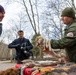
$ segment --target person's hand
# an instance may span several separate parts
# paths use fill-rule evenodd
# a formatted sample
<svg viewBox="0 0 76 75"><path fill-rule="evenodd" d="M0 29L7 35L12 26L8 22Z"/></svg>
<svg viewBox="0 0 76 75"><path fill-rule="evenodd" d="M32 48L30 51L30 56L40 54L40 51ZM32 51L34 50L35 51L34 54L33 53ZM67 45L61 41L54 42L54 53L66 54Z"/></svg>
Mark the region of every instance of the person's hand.
<svg viewBox="0 0 76 75"><path fill-rule="evenodd" d="M44 52L50 55L51 55L56 58L60 58L61 56L55 53L53 49L51 47L51 40L48 40L40 36L37 36L35 40L36 44L36 48L37 47Z"/></svg>

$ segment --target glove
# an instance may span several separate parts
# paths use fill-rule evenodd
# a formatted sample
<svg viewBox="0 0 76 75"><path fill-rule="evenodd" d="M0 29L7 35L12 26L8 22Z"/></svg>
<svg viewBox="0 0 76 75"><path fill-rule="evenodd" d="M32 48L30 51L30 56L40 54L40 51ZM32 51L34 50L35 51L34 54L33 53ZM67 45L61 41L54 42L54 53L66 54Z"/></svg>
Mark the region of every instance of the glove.
<svg viewBox="0 0 76 75"><path fill-rule="evenodd" d="M26 47L21 47L21 50L25 53L27 53Z"/></svg>
<svg viewBox="0 0 76 75"><path fill-rule="evenodd" d="M36 36L35 43L36 41L36 46L42 50L44 51L48 50L46 51L51 51L51 43L50 45L51 41L52 40L48 40L40 36L38 36L37 38Z"/></svg>
<svg viewBox="0 0 76 75"><path fill-rule="evenodd" d="M27 53L26 49L24 52L25 53Z"/></svg>
<svg viewBox="0 0 76 75"><path fill-rule="evenodd" d="M21 47L22 50L26 50L26 47Z"/></svg>

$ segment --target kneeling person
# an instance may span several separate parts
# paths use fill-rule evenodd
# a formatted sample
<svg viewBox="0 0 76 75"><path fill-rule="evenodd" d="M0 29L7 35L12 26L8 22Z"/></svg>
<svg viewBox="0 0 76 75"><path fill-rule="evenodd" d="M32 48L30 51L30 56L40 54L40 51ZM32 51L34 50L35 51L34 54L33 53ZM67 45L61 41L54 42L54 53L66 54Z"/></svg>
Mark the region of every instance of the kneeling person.
<svg viewBox="0 0 76 75"><path fill-rule="evenodd" d="M31 50L33 47L29 40L29 39L24 38L23 34L24 36L24 32L21 30L19 30L18 33L19 38L15 39L13 42L8 45L8 48L15 48L16 52L15 58L18 64L19 63L23 63L21 61L25 59L29 59L29 58L31 55L32 51Z"/></svg>

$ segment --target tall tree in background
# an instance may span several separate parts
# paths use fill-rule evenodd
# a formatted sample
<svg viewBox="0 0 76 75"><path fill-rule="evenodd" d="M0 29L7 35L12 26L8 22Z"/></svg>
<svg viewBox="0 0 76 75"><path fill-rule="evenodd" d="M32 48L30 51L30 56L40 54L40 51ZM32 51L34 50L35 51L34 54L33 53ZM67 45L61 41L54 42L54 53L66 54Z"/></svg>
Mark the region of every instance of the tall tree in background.
<svg viewBox="0 0 76 75"><path fill-rule="evenodd" d="M39 24L39 14L38 15L37 0L35 0L35 2L33 3L33 0L29 0L28 4L29 3L29 6L30 6L30 11L29 11L29 8L28 8L25 0L22 0L22 2L20 2L25 8L26 9L26 12L32 27L35 34L34 35L32 39L32 42L34 46L33 50L34 54L36 54L36 57L38 54L39 53L38 49L35 47L35 42L34 43L36 36L40 35L40 26L39 25L41 25ZM42 55L42 51L40 50L40 57L43 57L43 55ZM32 2L31 1L32 1ZM34 5L35 4L35 5ZM30 12L30 13L29 12Z"/></svg>
<svg viewBox="0 0 76 75"><path fill-rule="evenodd" d="M46 34L46 36L48 36L48 38L56 38L58 39L63 37L63 29L64 29L64 26L61 20L61 16L60 16L61 15L61 12L65 7L73 7L75 9L75 4L74 4L74 0L54 0L54 1L53 0L47 0L46 3L47 6L45 8L44 12L44 11L42 16L43 16L44 20L42 20L43 26L42 26L44 31L43 33ZM45 20L45 21L44 21Z"/></svg>
<svg viewBox="0 0 76 75"><path fill-rule="evenodd" d="M28 34L27 31L28 31L28 26L27 26L28 25L27 22L28 22L27 17L24 13L21 12L19 14L17 14L17 16L14 17L14 19L13 18L8 21L8 25L9 25L10 29L7 29L4 32L2 36L3 38L5 36L4 40L9 39L7 40L7 43L9 43L11 41L15 39L18 37L18 33L17 33L19 30L23 30L25 34L26 33L26 36ZM25 31L26 30L26 32ZM8 40L10 40L8 41ZM24 16L25 16L25 17ZM26 17L26 18L25 17ZM7 33L7 34L6 34Z"/></svg>
<svg viewBox="0 0 76 75"><path fill-rule="evenodd" d="M46 6L46 8L41 10L44 12L45 12L42 18L43 18L44 21L46 17L46 20L49 20L47 19L49 15L49 17L51 16L53 18L49 18L51 20L52 19L54 20L49 22L52 24L51 22L54 22L52 23L56 22L55 19L59 20L57 19L61 17L60 16L61 10L68 6L70 6L74 8L75 9L76 9L75 6L74 0L60 0L62 1L58 0L57 1L55 0L41 0L43 1L37 0L6 0L8 1L4 0L3 1L1 0L0 2L5 2L6 4L6 5L11 3L14 2L20 3L23 7L24 9L24 13L26 9L26 12L29 19L29 23L30 22L33 29L35 33L35 34L40 33L43 31L40 32L40 22L39 22L41 19L40 20L41 16L38 16L41 14L39 13L41 8ZM46 5L42 3L46 2ZM41 7L38 6L41 5ZM57 22L56 24L58 25ZM61 34L62 36L62 33Z"/></svg>
<svg viewBox="0 0 76 75"><path fill-rule="evenodd" d="M36 0L35 5L33 5L34 3L33 2L35 1L31 0L24 0L20 1L15 1L19 3L23 6L24 10L26 10L27 15L29 19L29 21L32 27L35 34L36 34L40 33L39 22L39 18L37 6L37 2ZM26 4L27 3L29 4Z"/></svg>

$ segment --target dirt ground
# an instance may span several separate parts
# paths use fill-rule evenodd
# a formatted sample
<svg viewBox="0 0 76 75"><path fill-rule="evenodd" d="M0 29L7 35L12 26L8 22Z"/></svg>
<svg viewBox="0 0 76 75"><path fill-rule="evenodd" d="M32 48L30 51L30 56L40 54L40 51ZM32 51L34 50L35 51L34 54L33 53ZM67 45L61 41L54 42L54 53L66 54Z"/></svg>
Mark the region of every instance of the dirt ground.
<svg viewBox="0 0 76 75"><path fill-rule="evenodd" d="M0 61L0 71L5 70L9 68L15 67L16 63L17 62L12 62L11 64L11 60L6 60L8 61ZM39 60L38 59L32 60L28 59L29 60L24 60L24 62L33 61L37 61ZM43 60L44 59L39 59L40 60ZM50 60L50 58L48 59L49 60ZM53 60L55 59L51 59L52 60ZM45 58L44 61L45 60L46 60Z"/></svg>
<svg viewBox="0 0 76 75"><path fill-rule="evenodd" d="M8 61L0 61L0 71L5 70L9 68L15 67L16 65L16 61L12 61L11 63L11 60L6 60ZM33 61L29 59L27 60L22 61L24 62Z"/></svg>
<svg viewBox="0 0 76 75"><path fill-rule="evenodd" d="M0 61L0 71L5 70L9 68L15 67L16 63L11 63L11 61Z"/></svg>

